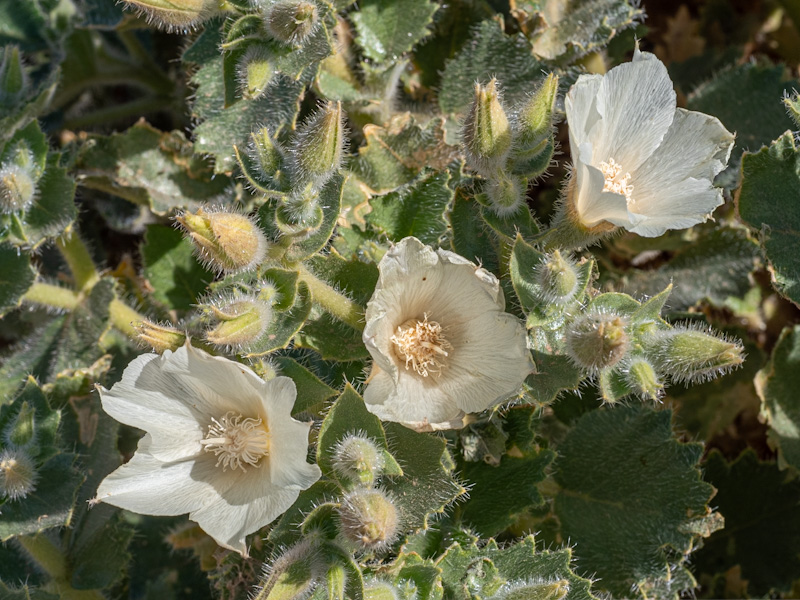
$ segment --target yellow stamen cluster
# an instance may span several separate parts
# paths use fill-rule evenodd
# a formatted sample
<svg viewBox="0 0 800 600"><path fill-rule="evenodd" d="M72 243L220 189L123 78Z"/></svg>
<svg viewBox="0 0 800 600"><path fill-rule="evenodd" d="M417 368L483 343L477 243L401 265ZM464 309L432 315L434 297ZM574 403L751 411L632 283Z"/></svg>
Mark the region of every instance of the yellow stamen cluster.
<svg viewBox="0 0 800 600"><path fill-rule="evenodd" d="M269 449L269 432L267 427L260 418L245 418L241 415L237 415L231 411L218 420L213 417L205 439L200 442L206 451L213 452L218 458L216 466L222 465L223 470L240 468L245 471L245 465L256 466L262 457L267 456Z"/></svg>
<svg viewBox="0 0 800 600"><path fill-rule="evenodd" d="M623 168L611 157L608 163L604 162L600 162L600 169L605 178L605 183L603 191L611 192L625 196L628 204L634 203L632 196L634 187L629 183L631 178L630 173L626 173L620 177Z"/></svg>
<svg viewBox="0 0 800 600"><path fill-rule="evenodd" d="M411 367L419 375L427 377L431 374L441 375L442 368L446 366L443 359L449 355L448 351L452 350L452 345L445 339L442 326L437 322L428 320L427 313L422 320L414 318L406 321L398 327L395 334L390 338L395 347L395 351L399 358L405 361L406 371Z"/></svg>

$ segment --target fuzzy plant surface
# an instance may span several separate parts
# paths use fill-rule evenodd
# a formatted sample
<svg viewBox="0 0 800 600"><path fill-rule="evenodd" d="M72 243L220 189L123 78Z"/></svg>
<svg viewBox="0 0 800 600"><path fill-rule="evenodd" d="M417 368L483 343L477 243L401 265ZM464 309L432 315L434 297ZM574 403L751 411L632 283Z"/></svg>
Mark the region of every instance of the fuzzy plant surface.
<svg viewBox="0 0 800 600"><path fill-rule="evenodd" d="M570 600L800 597L800 97L800 4L795 0L669 2L660 0L0 0L0 600Z"/></svg>

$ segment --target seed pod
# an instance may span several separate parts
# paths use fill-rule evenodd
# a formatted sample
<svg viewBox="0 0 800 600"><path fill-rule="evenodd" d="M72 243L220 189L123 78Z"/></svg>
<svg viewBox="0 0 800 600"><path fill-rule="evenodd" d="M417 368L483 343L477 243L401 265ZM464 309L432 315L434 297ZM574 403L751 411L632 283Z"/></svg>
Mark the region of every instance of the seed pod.
<svg viewBox="0 0 800 600"><path fill-rule="evenodd" d="M35 490L38 479L38 474L33 460L21 449L5 449L0 454L0 495L12 501L22 499Z"/></svg>
<svg viewBox="0 0 800 600"><path fill-rule="evenodd" d="M708 381L741 365L744 360L743 346L739 340L732 341L723 336L719 336L692 326L678 326L672 329L658 331L645 340L646 352L658 369L668 374L673 381L680 383L698 383Z"/></svg>
<svg viewBox="0 0 800 600"><path fill-rule="evenodd" d="M387 493L378 489L358 489L345 495L338 510L341 530L345 538L355 543L363 549L379 552L385 551L395 539L399 531L399 516L394 503Z"/></svg>
<svg viewBox="0 0 800 600"><path fill-rule="evenodd" d="M339 477L354 484L366 487L372 487L384 469L384 460L382 452L373 441L366 437L359 435L349 435L337 443L334 451L333 464L333 469Z"/></svg>
<svg viewBox="0 0 800 600"><path fill-rule="evenodd" d="M297 131L289 151L291 162L292 179L296 190L310 183L319 189L341 166L345 145L345 131L343 113L340 102L327 102L304 121Z"/></svg>
<svg viewBox="0 0 800 600"><path fill-rule="evenodd" d="M266 18L266 27L271 36L283 43L293 45L302 45L305 41L315 30L319 20L319 10L315 2L311 0L280 0L269 8Z"/></svg>
<svg viewBox="0 0 800 600"><path fill-rule="evenodd" d="M141 321L133 324L133 326L137 333L135 339L139 342L150 347L156 352L160 354L167 350L175 351L186 343L186 337L185 333L169 325L157 323L145 319Z"/></svg>
<svg viewBox="0 0 800 600"><path fill-rule="evenodd" d="M579 288L579 275L575 262L568 256L563 255L555 249L552 253L548 254L536 268L534 275L539 287L539 294L544 302L562 305L567 304L573 300Z"/></svg>
<svg viewBox="0 0 800 600"><path fill-rule="evenodd" d="M509 120L502 105L496 79L493 78L486 86L476 84L473 102L464 123L463 132L463 139L466 158L468 165L485 177L493 176L503 167L512 143L512 131Z"/></svg>
<svg viewBox="0 0 800 600"><path fill-rule="evenodd" d="M231 273L253 270L263 261L267 250L267 241L254 219L241 214L220 209L200 209L195 213L185 212L176 219L194 243L198 256L207 266L220 272Z"/></svg>
<svg viewBox="0 0 800 600"><path fill-rule="evenodd" d="M582 315L570 323L567 328L565 341L567 354L576 366L588 371L595 371L616 365L626 354L630 346L630 341L625 329L626 325L624 319L614 313L597 312Z"/></svg>

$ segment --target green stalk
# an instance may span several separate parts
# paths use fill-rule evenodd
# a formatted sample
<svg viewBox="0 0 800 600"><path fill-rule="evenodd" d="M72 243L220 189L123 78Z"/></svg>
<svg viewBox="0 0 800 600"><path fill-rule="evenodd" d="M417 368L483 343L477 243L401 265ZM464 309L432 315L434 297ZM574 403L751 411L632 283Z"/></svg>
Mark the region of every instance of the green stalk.
<svg viewBox="0 0 800 600"><path fill-rule="evenodd" d="M49 539L44 534L34 535L22 535L15 538L30 557L52 580L52 585L45 586L54 590L62 600L101 600L105 598L99 590L76 590L71 586L65 557L60 549Z"/></svg>
<svg viewBox="0 0 800 600"><path fill-rule="evenodd" d="M301 263L288 267L299 272L299 280L307 284L311 292L313 301L335 317L360 332L364 329L364 309L359 305L338 292L332 287L318 278Z"/></svg>
<svg viewBox="0 0 800 600"><path fill-rule="evenodd" d="M81 292L89 290L98 282L100 278L87 248L74 229L55 240L58 248L64 257L74 278L77 289Z"/></svg>
<svg viewBox="0 0 800 600"><path fill-rule="evenodd" d="M46 283L35 282L22 297L23 301L65 310L74 310L78 305L80 300L79 295L70 289Z"/></svg>
<svg viewBox="0 0 800 600"><path fill-rule="evenodd" d="M109 316L112 323L115 327L131 338L135 338L138 333L134 326L134 323L140 323L146 319L139 313L120 300L115 298L109 303Z"/></svg>

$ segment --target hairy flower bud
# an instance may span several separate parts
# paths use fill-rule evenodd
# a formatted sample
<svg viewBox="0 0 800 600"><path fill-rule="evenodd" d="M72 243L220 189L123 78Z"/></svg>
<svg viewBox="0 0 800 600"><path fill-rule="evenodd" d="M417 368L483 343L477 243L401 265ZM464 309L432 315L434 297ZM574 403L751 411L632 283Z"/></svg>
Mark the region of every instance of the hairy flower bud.
<svg viewBox="0 0 800 600"><path fill-rule="evenodd" d="M347 573L341 564L332 564L328 569L326 573L326 580L329 600L345 600L345 590L347 582Z"/></svg>
<svg viewBox="0 0 800 600"><path fill-rule="evenodd" d="M19 48L13 45L5 46L2 62L0 65L0 103L11 105L15 103L23 95L27 82L27 74L24 69L21 58Z"/></svg>
<svg viewBox="0 0 800 600"><path fill-rule="evenodd" d="M185 333L169 325L157 323L145 319L132 325L137 333L135 339L139 342L150 347L156 352L160 354L167 350L175 351L186 343L186 337Z"/></svg>
<svg viewBox="0 0 800 600"><path fill-rule="evenodd" d="M314 32L319 20L319 10L314 0L280 0L271 6L266 17L266 24L268 32L277 40L286 44L297 45L302 45L307 38Z"/></svg>
<svg viewBox="0 0 800 600"><path fill-rule="evenodd" d="M243 98L252 100L261 97L274 79L275 69L270 59L270 53L264 48L255 46L248 49L237 62L237 79Z"/></svg>
<svg viewBox="0 0 800 600"><path fill-rule="evenodd" d="M537 578L526 581L513 581L506 584L499 590L497 594L493 595L489 600L560 600L564 598L569 591L569 581L565 579L543 579Z"/></svg>
<svg viewBox="0 0 800 600"><path fill-rule="evenodd" d="M231 299L217 299L210 308L218 324L206 333L206 339L213 344L234 349L242 349L261 338L267 329L272 319L272 303L268 300L254 294L247 294Z"/></svg>
<svg viewBox="0 0 800 600"><path fill-rule="evenodd" d="M657 367L670 376L673 381L687 384L708 381L741 365L744 360L743 346L738 340L732 341L722 336L718 336L692 326L680 326L669 330L661 330L651 336L646 342L647 352Z"/></svg>
<svg viewBox="0 0 800 600"><path fill-rule="evenodd" d="M501 217L506 217L514 214L525 201L526 191L527 185L524 180L514 176L507 176L505 173L499 172L490 178L485 187L486 195L490 203L489 208L496 214Z"/></svg>
<svg viewBox="0 0 800 600"><path fill-rule="evenodd" d="M349 435L337 443L334 451L333 468L338 476L353 483L367 487L372 487L383 471L384 463L382 452L374 442L368 438L361 435Z"/></svg>
<svg viewBox="0 0 800 600"><path fill-rule="evenodd" d="M0 495L11 500L23 499L36 489L38 474L34 462L22 449L4 449L0 454Z"/></svg>
<svg viewBox="0 0 800 600"><path fill-rule="evenodd" d="M149 23L169 31L181 32L191 29L216 14L218 5L218 0L124 0L126 4L136 10L139 14L144 15Z"/></svg>
<svg viewBox="0 0 800 600"><path fill-rule="evenodd" d="M658 400L662 395L664 386L656 370L651 362L646 358L642 356L636 356L627 359L623 371L626 382L631 389L640 397L653 400Z"/></svg>
<svg viewBox="0 0 800 600"><path fill-rule="evenodd" d="M283 234L298 239L303 239L319 230L324 220L324 213L319 203L318 197L311 185L301 192L293 194L281 203L276 212L276 225Z"/></svg>
<svg viewBox="0 0 800 600"><path fill-rule="evenodd" d="M542 174L548 168L554 150L551 137L554 106L558 89L558 77L551 73L536 93L531 96L518 113L515 122L515 144L512 155L514 162L514 172L533 178Z"/></svg>
<svg viewBox="0 0 800 600"><path fill-rule="evenodd" d="M475 94L472 105L464 123L463 139L467 164L483 176L491 176L504 167L504 163L512 144L512 130L509 120L501 103L500 94L497 88L497 80L493 78L486 86L475 84Z"/></svg>
<svg viewBox="0 0 800 600"><path fill-rule="evenodd" d="M589 371L594 371L616 365L626 354L630 346L630 341L625 329L626 324L622 317L613 313L597 312L581 315L568 325L565 340L567 354L576 366Z"/></svg>
<svg viewBox="0 0 800 600"><path fill-rule="evenodd" d="M539 287L541 298L544 302L564 305L572 301L579 289L579 275L575 262L568 256L562 255L557 249L547 255L537 267L534 274Z"/></svg>
<svg viewBox="0 0 800 600"><path fill-rule="evenodd" d="M267 127L262 127L251 133L248 149L249 156L257 168L260 176L267 181L271 181L276 179L280 176L279 172L283 163L283 156L282 149L272 137Z"/></svg>
<svg viewBox="0 0 800 600"><path fill-rule="evenodd" d="M388 548L397 536L399 528L399 516L394 503L387 493L378 489L358 489L345 495L338 510L342 534L363 549L380 552Z"/></svg>
<svg viewBox="0 0 800 600"><path fill-rule="evenodd" d="M10 214L26 210L34 201L37 191L36 182L30 170L23 167L13 162L6 162L0 168L0 213Z"/></svg>
<svg viewBox="0 0 800 600"><path fill-rule="evenodd" d="M345 147L345 131L343 113L340 102L327 102L304 121L297 131L291 146L290 152L293 180L296 189L310 183L319 188L340 168Z"/></svg>
<svg viewBox="0 0 800 600"><path fill-rule="evenodd" d="M264 570L264 575L254 596L253 600L294 600L304 597L313 590L321 575L321 563L318 548L312 538L306 536L270 563L265 563Z"/></svg>
<svg viewBox="0 0 800 600"><path fill-rule="evenodd" d="M27 402L23 402L15 417L7 424L3 431L3 438L6 444L10 446L22 449L32 444L35 440L35 412Z"/></svg>
<svg viewBox="0 0 800 600"><path fill-rule="evenodd" d="M263 260L267 249L267 241L254 219L244 215L219 209L207 210L201 208L195 213L185 212L176 219L194 243L199 257L207 266L221 272L234 273L255 269Z"/></svg>

